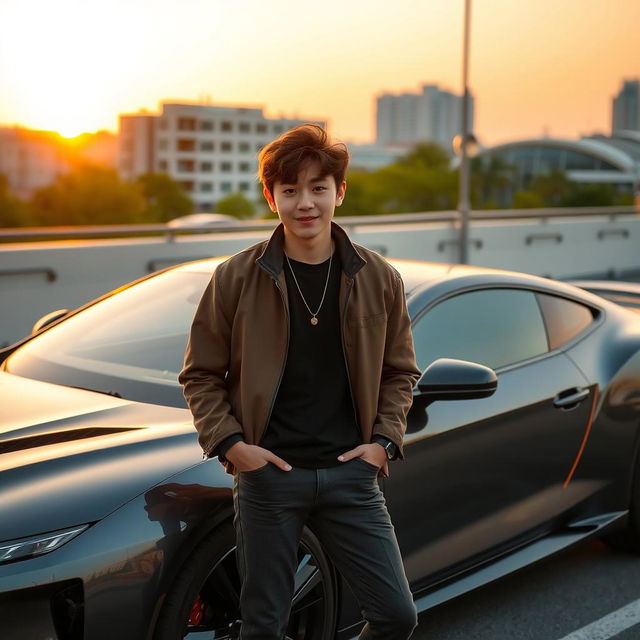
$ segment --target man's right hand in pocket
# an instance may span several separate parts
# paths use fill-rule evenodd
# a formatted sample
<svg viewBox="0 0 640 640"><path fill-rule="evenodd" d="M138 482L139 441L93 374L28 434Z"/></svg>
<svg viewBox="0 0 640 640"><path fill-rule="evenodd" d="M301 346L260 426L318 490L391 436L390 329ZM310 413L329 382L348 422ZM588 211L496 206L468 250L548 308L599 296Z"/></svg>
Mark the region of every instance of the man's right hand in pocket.
<svg viewBox="0 0 640 640"><path fill-rule="evenodd" d="M256 445L250 445L240 440L232 446L226 451L225 456L236 468L239 472L256 470L270 462L274 464L284 471L290 471L292 467L285 461L267 449Z"/></svg>

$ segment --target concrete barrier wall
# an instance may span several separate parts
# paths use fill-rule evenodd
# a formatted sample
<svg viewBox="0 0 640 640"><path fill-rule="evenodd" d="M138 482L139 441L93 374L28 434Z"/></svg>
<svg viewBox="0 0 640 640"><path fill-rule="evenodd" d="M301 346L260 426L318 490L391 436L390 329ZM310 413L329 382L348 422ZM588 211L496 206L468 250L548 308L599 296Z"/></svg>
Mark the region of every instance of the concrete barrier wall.
<svg viewBox="0 0 640 640"><path fill-rule="evenodd" d="M7 346L30 332L33 323L44 314L56 309L76 307L127 282L169 265L203 257L229 255L267 237L270 231L263 232L202 234L176 237L172 242L163 237L135 239L79 240L0 245L0 346ZM625 274L640 271L640 216L620 215L582 218L525 219L502 221L476 221L470 228L470 264L517 270L557 278L588 276L624 278ZM457 258L457 230L452 223L412 223L368 226L350 225L348 231L354 240L387 256L442 262L455 262Z"/></svg>

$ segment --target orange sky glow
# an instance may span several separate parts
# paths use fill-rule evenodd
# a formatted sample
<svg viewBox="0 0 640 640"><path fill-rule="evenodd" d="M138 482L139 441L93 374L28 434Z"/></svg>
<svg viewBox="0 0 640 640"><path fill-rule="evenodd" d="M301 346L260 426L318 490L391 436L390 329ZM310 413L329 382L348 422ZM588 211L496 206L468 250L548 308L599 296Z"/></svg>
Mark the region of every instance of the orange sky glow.
<svg viewBox="0 0 640 640"><path fill-rule="evenodd" d="M372 141L375 134L375 96L383 92L417 91L421 84L432 83L460 93L463 0L325 0L321 3L245 0L3 0L0 4L0 124L57 131L66 136L101 129L117 130L117 115L147 109L155 113L161 100L197 101L208 94L214 103L264 106L266 114L328 119L333 133L344 140ZM485 144L532 136L571 137L610 130L611 99L625 79L640 77L640 0L472 0L470 84L476 99L476 135Z"/></svg>

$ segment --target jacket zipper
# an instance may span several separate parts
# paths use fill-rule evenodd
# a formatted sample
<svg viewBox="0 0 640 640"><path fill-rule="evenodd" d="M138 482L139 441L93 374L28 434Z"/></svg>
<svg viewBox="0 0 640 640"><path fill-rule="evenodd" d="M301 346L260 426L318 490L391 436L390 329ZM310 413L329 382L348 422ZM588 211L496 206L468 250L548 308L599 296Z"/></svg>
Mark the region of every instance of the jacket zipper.
<svg viewBox="0 0 640 640"><path fill-rule="evenodd" d="M347 360L344 336L345 330L347 308L352 289L353 279L348 279L348 289L343 310L343 315L341 325L341 338L343 355L347 377L355 423L356 427L362 436L362 431L359 424L354 399L349 369L349 365Z"/></svg>
<svg viewBox="0 0 640 640"><path fill-rule="evenodd" d="M284 293L277 278L271 276L280 294L285 312L287 323L287 340L281 369L278 381L274 392L272 398L270 406L265 423L256 444L259 445L266 431L275 403L277 395L279 390L286 366L290 336L290 323Z"/></svg>

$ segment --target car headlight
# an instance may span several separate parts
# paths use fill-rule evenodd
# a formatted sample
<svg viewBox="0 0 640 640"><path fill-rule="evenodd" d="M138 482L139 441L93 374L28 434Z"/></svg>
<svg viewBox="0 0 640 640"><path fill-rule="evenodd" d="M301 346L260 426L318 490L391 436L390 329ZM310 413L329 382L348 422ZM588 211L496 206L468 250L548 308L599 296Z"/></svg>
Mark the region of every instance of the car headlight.
<svg viewBox="0 0 640 640"><path fill-rule="evenodd" d="M71 528L60 530L26 538L0 543L0 563L4 563L41 555L48 553L57 549L87 529L89 525L85 524Z"/></svg>

